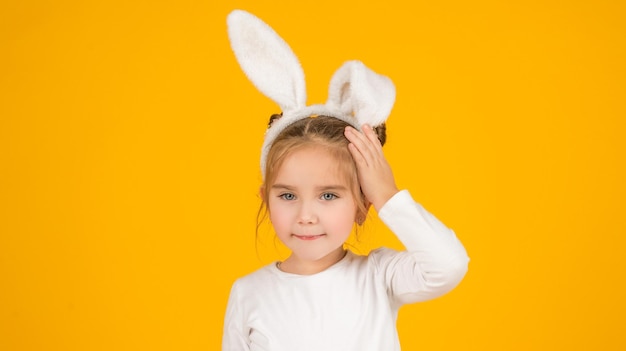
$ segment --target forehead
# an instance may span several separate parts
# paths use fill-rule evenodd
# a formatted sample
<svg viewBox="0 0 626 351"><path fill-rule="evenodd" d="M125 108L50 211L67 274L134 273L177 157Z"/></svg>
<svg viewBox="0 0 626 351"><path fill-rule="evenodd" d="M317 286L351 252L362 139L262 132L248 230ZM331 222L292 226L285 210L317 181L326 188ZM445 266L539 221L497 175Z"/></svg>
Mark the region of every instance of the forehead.
<svg viewBox="0 0 626 351"><path fill-rule="evenodd" d="M339 156L330 151L329 149L321 147L308 147L296 150L287 155L276 173L276 176L273 183L293 185L310 185L319 186L332 184L333 185L342 185L347 186L349 183L349 165L344 164L347 162L341 160Z"/></svg>

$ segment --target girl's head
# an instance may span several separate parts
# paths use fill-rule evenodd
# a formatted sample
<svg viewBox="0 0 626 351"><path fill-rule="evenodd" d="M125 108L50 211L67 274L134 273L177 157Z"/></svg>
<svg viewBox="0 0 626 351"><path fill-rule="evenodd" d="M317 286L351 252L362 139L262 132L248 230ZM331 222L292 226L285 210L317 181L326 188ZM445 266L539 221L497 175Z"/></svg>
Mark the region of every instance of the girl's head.
<svg viewBox="0 0 626 351"><path fill-rule="evenodd" d="M272 211L269 200L270 191L283 164L287 158L299 150L308 149L313 149L317 152L329 155L335 163L337 173L349 187L350 194L356 202L357 210L355 214L355 221L360 224L364 221L369 205L362 193L358 179L356 165L348 149L348 141L344 134L345 128L351 125L337 118L325 116L316 116L296 121L284 129L273 142L267 155L265 168L264 181L261 187L261 194L263 202L261 212ZM386 132L385 123L375 128L382 145L386 140ZM270 124L279 117L279 115L273 115L270 120Z"/></svg>
<svg viewBox="0 0 626 351"><path fill-rule="evenodd" d="M364 221L369 205L360 188L356 165L348 148L349 141L344 135L345 128L351 124L333 117L319 116L299 120L288 126L276 137L268 151L263 184L260 191L263 201L260 214L268 214L277 236L292 252L297 258L309 261L317 261L333 253L340 253L355 224L360 224ZM379 138L384 139L384 126L378 128Z"/></svg>

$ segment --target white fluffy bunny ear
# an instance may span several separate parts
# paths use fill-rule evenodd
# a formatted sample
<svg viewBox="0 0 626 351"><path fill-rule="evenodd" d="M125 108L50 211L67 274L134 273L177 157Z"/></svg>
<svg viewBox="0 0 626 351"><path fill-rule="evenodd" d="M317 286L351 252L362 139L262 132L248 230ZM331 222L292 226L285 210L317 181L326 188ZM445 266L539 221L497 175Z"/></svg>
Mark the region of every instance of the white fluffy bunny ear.
<svg viewBox="0 0 626 351"><path fill-rule="evenodd" d="M340 110L342 114L349 116L354 116L360 126L367 123L373 126L379 125L386 121L394 105L396 92L393 82L387 77L376 73L369 69L361 61L348 61L341 66L332 77L329 88L329 96L326 104L329 108Z"/></svg>
<svg viewBox="0 0 626 351"><path fill-rule="evenodd" d="M395 100L395 87L390 79L372 71L359 61L348 61L334 73L330 83L328 101L323 105L319 104L306 106L306 89L303 71L298 59L289 46L271 27L255 16L243 10L234 10L228 16L227 20L229 37L231 46L242 69L258 90L278 104L282 111L282 117L274 121L266 131L261 153L261 171L265 178L267 156L274 140L285 128L299 120L313 116L328 116L337 118L359 129L364 124L377 126L385 122L391 111Z"/></svg>
<svg viewBox="0 0 626 351"><path fill-rule="evenodd" d="M227 20L229 37L231 46L242 69L258 90L278 104L284 113L303 108L306 104L306 89L303 70L297 58L287 43L270 27L264 22L255 16L243 10L234 10L228 16Z"/></svg>

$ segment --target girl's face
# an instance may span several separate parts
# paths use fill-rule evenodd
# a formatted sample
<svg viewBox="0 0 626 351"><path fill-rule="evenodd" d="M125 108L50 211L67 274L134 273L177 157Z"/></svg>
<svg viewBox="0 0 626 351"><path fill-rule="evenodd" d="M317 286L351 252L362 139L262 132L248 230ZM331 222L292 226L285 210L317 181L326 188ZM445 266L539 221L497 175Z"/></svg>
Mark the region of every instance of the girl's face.
<svg viewBox="0 0 626 351"><path fill-rule="evenodd" d="M286 158L278 171L274 183L269 187L268 202L271 222L279 238L292 252L291 259L310 266L331 256L340 254L343 250L343 244L349 236L355 221L357 210L356 200L352 194L348 180L331 154L322 148L308 147L294 152Z"/></svg>

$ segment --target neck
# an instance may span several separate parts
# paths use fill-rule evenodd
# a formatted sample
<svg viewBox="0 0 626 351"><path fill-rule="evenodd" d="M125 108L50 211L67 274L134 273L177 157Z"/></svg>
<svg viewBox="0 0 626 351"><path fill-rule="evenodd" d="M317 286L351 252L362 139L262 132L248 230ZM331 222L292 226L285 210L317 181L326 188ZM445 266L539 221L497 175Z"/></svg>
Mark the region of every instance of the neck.
<svg viewBox="0 0 626 351"><path fill-rule="evenodd" d="M279 264L279 269L285 272L302 275L310 275L322 272L338 262L345 257L347 251L342 248L338 248L337 250L318 260L303 260L292 254L283 262Z"/></svg>

